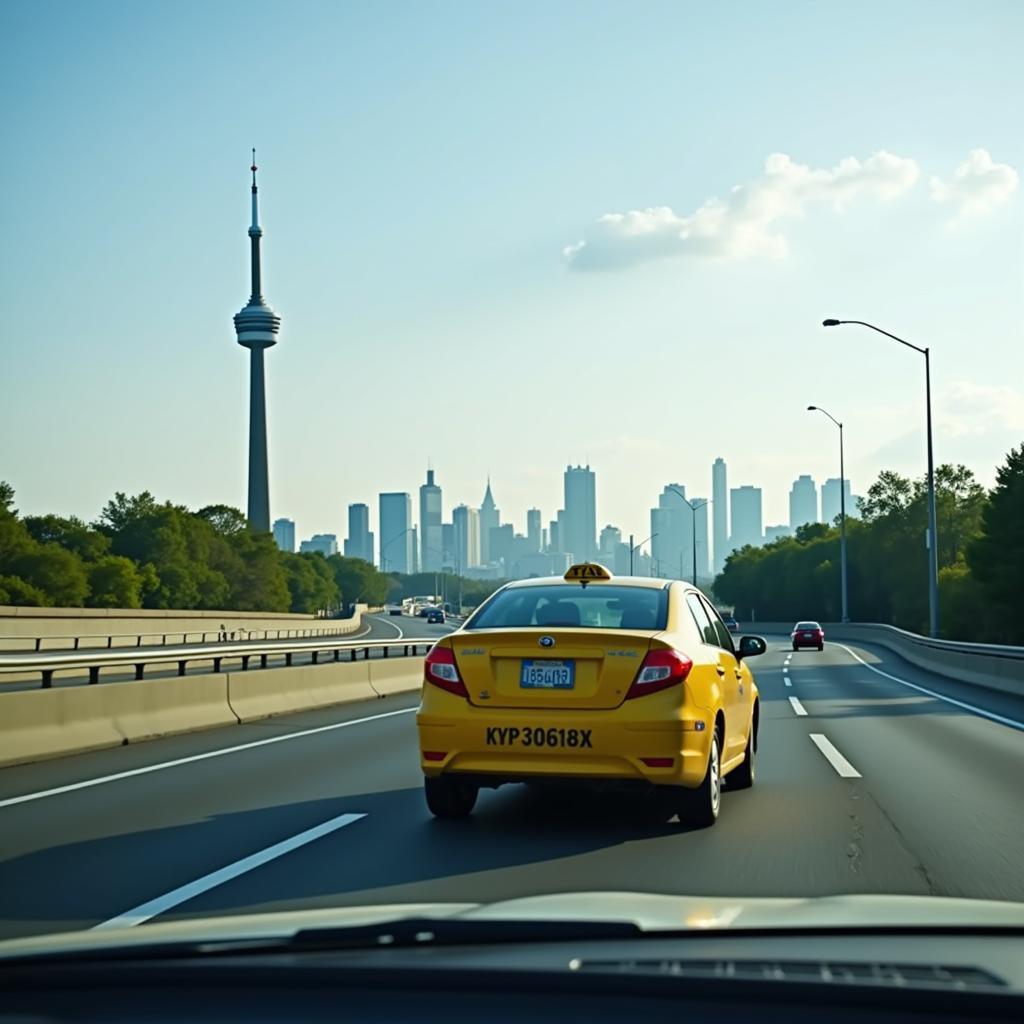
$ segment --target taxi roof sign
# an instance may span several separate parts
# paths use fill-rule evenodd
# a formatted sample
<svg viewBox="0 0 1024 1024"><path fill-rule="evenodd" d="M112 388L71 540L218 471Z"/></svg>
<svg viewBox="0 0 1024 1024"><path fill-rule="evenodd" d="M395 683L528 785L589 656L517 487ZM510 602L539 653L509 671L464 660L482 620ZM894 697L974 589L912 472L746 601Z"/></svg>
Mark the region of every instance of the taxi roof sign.
<svg viewBox="0 0 1024 1024"><path fill-rule="evenodd" d="M598 563L585 562L576 564L570 567L564 575L564 580L572 582L579 582L585 584L593 580L610 580L613 576L606 567Z"/></svg>

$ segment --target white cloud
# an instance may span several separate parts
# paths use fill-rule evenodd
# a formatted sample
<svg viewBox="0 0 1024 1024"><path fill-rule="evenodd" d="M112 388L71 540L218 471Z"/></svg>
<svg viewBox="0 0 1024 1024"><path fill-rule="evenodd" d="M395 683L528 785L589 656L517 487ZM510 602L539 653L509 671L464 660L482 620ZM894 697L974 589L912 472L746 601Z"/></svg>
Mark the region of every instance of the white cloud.
<svg viewBox="0 0 1024 1024"><path fill-rule="evenodd" d="M1019 176L1016 170L1007 164L996 164L986 149L979 148L971 151L967 159L956 168L952 180L947 183L936 177L931 177L931 200L940 203L950 203L957 207L953 222L958 222L987 214L996 206L1007 201L1018 185Z"/></svg>
<svg viewBox="0 0 1024 1024"><path fill-rule="evenodd" d="M967 381L958 381L946 386L939 395L937 421L939 428L951 437L984 434L992 430L1008 430L1024 437L1024 392L1005 385L985 385Z"/></svg>
<svg viewBox="0 0 1024 1024"><path fill-rule="evenodd" d="M622 213L608 213L598 219L582 240L563 249L564 259L574 269L610 269L670 256L685 255L714 259L779 258L787 253L787 240L780 227L787 221L802 217L811 204L828 204L840 211L860 197L883 201L896 198L914 185L920 174L916 161L880 151L863 163L850 156L831 169L815 169L794 162L789 156L777 152L766 159L764 173L751 183L734 187L726 199L709 199L693 213L683 216L664 206Z"/></svg>

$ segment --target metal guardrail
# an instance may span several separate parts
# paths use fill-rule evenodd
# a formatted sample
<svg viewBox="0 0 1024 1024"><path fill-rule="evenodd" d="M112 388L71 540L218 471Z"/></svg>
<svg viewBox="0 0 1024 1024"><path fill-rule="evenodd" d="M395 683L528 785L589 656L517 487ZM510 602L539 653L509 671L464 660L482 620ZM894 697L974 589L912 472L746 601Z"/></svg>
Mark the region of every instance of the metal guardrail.
<svg viewBox="0 0 1024 1024"><path fill-rule="evenodd" d="M181 636L180 644L197 643L207 643L208 639L220 642L235 641L237 637L249 640L291 639L347 635L352 631L336 628L304 629L268 628L251 630L235 627L201 631L170 631L147 633L99 634L31 637L6 636L0 637L0 651L14 651L19 643L34 651L50 650L115 649L115 641L133 639L137 647L147 646L143 641L150 641L149 646L164 646ZM94 644L85 643L93 640L101 642Z"/></svg>
<svg viewBox="0 0 1024 1024"><path fill-rule="evenodd" d="M844 625L837 624L834 628L838 630L848 627L865 627L883 631L883 633L920 647L926 647L934 650L964 654L1024 661L1024 647L1018 646L979 643L947 640L928 637L885 624L869 623L848 623Z"/></svg>
<svg viewBox="0 0 1024 1024"><path fill-rule="evenodd" d="M371 658L371 651L380 651L383 658L419 656L427 652L437 639L379 641L325 640L321 643L274 644L268 648L265 642L220 642L208 645L153 646L151 652L141 647L49 652L0 653L0 687L3 673L40 672L43 688L52 688L54 672L75 669L88 669L88 684L98 684L101 668L134 666L136 680L144 679L146 665L177 663L178 676L184 676L189 662L212 661L214 672L219 672L224 660L241 660L242 671L249 671L252 660L259 659L260 668L266 668L269 657L284 655L286 666L291 666L295 654L310 654L313 665L318 663L322 654L331 654L334 662L342 661L345 653L348 661Z"/></svg>

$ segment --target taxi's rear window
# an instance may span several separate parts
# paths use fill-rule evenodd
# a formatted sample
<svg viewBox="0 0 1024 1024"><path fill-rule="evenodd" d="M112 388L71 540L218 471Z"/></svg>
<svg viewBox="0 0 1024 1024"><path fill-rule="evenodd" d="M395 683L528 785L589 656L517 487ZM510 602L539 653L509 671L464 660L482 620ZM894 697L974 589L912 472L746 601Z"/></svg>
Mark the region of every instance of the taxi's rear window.
<svg viewBox="0 0 1024 1024"><path fill-rule="evenodd" d="M500 592L466 623L465 629L483 629L525 627L543 628L556 627L630 629L658 631L666 628L668 591L663 588L631 587L597 584L587 586L554 584L511 588Z"/></svg>
<svg viewBox="0 0 1024 1024"><path fill-rule="evenodd" d="M818 622L799 622L796 627L796 629L801 630L807 630L816 629L820 628Z"/></svg>

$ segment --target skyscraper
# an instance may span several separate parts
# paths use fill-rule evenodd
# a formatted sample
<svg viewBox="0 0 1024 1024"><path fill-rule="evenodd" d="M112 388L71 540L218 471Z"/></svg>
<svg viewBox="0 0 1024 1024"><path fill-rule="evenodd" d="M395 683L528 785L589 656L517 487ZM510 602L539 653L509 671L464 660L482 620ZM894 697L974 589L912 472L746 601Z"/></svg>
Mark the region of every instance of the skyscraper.
<svg viewBox="0 0 1024 1024"><path fill-rule="evenodd" d="M840 514L840 478L829 478L824 483L821 491L822 521L829 525L833 525ZM855 515L854 501L850 482L847 478L845 482L845 506L846 516Z"/></svg>
<svg viewBox="0 0 1024 1024"><path fill-rule="evenodd" d="M541 511L536 508L527 509L527 536L530 546L530 551L541 551L543 546L543 541L541 519Z"/></svg>
<svg viewBox="0 0 1024 1024"><path fill-rule="evenodd" d="M420 512L419 531L421 550L420 567L423 572L440 571L443 561L442 516L442 490L434 481L434 471L428 468L426 483L419 488Z"/></svg>
<svg viewBox="0 0 1024 1024"><path fill-rule="evenodd" d="M467 569L481 565L480 546L480 511L463 504L453 509L454 544L455 550L456 572L464 576Z"/></svg>
<svg viewBox="0 0 1024 1024"><path fill-rule="evenodd" d="M295 524L293 520L282 518L275 521L273 525L273 536L278 548L283 551L293 553L295 552Z"/></svg>
<svg viewBox="0 0 1024 1024"><path fill-rule="evenodd" d="M564 473L564 528L561 539L564 550L570 553L576 562L593 560L596 553L596 520L595 475L588 467L569 465Z"/></svg>
<svg viewBox="0 0 1024 1024"><path fill-rule="evenodd" d="M562 537L562 519L564 515L563 510L558 511L557 518L549 522L547 551L556 552L563 552Z"/></svg>
<svg viewBox="0 0 1024 1024"><path fill-rule="evenodd" d="M412 532L411 499L407 492L387 492L379 494L380 571L407 573L411 571L413 560L412 551L413 545Z"/></svg>
<svg viewBox="0 0 1024 1024"><path fill-rule="evenodd" d="M619 528L609 524L604 527L601 531L599 541L599 550L600 556L606 560L604 564L610 568L607 559L614 558L618 545L622 543L622 536Z"/></svg>
<svg viewBox="0 0 1024 1024"><path fill-rule="evenodd" d="M374 558L374 535L369 529L369 507L364 503L356 503L348 505L348 534L344 544L344 553L346 557L357 558L373 564Z"/></svg>
<svg viewBox="0 0 1024 1024"><path fill-rule="evenodd" d="M731 549L737 549L747 545L760 546L763 541L762 493L760 488L746 485L730 490L732 533L729 544Z"/></svg>
<svg viewBox="0 0 1024 1024"><path fill-rule="evenodd" d="M665 486L659 498L658 508L651 508L650 527L653 571L656 575L667 578L688 578L692 572L692 558L690 509L685 502L685 486L676 483Z"/></svg>
<svg viewBox="0 0 1024 1024"><path fill-rule="evenodd" d="M251 294L247 305L233 318L238 344L250 350L250 403L247 518L251 529L262 532L270 532L269 488L264 365L264 350L276 344L281 319L264 301L261 290L261 265L260 242L262 231L259 225L255 154L253 149L251 197L251 224L248 231L251 253Z"/></svg>
<svg viewBox="0 0 1024 1024"><path fill-rule="evenodd" d="M803 474L793 483L789 496L789 526L794 531L800 526L818 521L818 495L816 483L810 475Z"/></svg>
<svg viewBox="0 0 1024 1024"><path fill-rule="evenodd" d="M336 534L316 534L312 538L302 541L300 545L300 553L320 553L327 557L336 554L338 550Z"/></svg>
<svg viewBox="0 0 1024 1024"><path fill-rule="evenodd" d="M490 530L500 525L500 512L496 507L491 491L490 479L488 475L486 491L480 507L478 517L479 522L480 550L478 558L473 564L487 564L492 560L489 549L489 542Z"/></svg>
<svg viewBox="0 0 1024 1024"><path fill-rule="evenodd" d="M724 459L718 457L712 465L712 484L713 552L715 573L720 572L724 566L725 560L728 554L729 531L727 469Z"/></svg>
<svg viewBox="0 0 1024 1024"><path fill-rule="evenodd" d="M442 533L443 569L449 570L455 567L455 536L453 523L442 523L441 531Z"/></svg>
<svg viewBox="0 0 1024 1024"><path fill-rule="evenodd" d="M507 571L511 566L515 542L514 528L510 522L491 529L489 539L489 549L492 563L502 562Z"/></svg>

